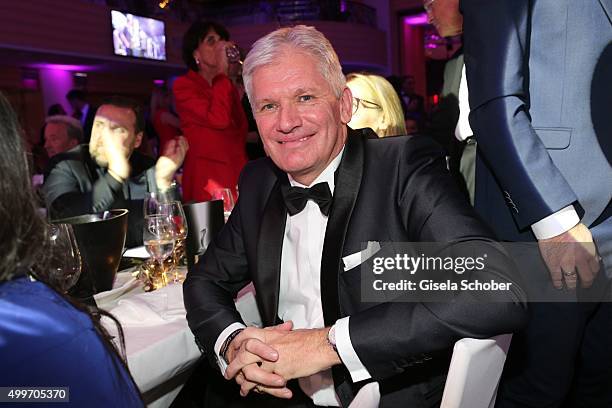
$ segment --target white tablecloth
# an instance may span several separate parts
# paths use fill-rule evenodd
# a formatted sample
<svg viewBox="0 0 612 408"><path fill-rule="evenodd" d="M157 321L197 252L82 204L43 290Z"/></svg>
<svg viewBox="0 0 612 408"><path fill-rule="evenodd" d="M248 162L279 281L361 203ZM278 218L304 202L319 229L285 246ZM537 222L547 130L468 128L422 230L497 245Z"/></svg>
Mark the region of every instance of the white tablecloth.
<svg viewBox="0 0 612 408"><path fill-rule="evenodd" d="M124 333L128 367L136 383L143 394L162 384L190 368L199 358L201 354L194 341L194 337L188 327L185 317L181 284L173 284L153 292L144 292L140 283L133 278L129 272L120 272L117 277L113 290L96 295L95 299L99 307L111 313L121 323ZM150 404L149 407L168 407L181 387L179 386ZM117 331L113 322L104 318L103 323L111 335L116 336Z"/></svg>
<svg viewBox="0 0 612 408"><path fill-rule="evenodd" d="M131 269L117 274L113 290L94 295L96 302L100 308L109 312L121 323L124 333L128 366L133 377L141 392L146 393L186 371L200 358L201 354L195 343L194 337L187 324L182 292L182 284L173 284L152 292L144 292L140 283L131 276ZM239 294L236 305L247 325L261 326L261 321L254 296L254 287L248 284ZM149 404L149 408L168 407L180 390L182 384ZM102 322L112 336L116 336L117 332L115 324L105 317Z"/></svg>

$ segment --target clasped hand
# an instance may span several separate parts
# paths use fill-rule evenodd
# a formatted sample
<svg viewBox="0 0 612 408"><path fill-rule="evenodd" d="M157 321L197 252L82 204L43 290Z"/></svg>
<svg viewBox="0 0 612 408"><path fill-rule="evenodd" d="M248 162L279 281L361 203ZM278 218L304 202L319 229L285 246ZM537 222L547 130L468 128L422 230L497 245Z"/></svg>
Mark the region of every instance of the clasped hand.
<svg viewBox="0 0 612 408"><path fill-rule="evenodd" d="M286 387L286 382L291 379L305 377L327 369L336 364L341 363L339 357L327 341L327 333L330 328L293 330L293 324L289 321L277 326L262 329L250 327L241 332L232 342L229 347L226 355L229 365L225 373L226 379L234 379L241 387L240 395L245 396L254 389L259 392L264 392L279 398L292 398L292 391Z"/></svg>

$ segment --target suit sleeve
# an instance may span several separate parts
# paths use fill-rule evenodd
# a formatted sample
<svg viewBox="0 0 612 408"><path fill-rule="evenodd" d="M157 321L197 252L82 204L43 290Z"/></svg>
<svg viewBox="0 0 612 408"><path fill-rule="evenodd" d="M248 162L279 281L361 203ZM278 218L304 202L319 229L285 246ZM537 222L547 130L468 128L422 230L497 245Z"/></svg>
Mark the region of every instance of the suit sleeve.
<svg viewBox="0 0 612 408"><path fill-rule="evenodd" d="M50 172L48 177L43 187L45 198L52 215L56 218L73 216L107 210L113 208L127 208L127 203L123 194L123 185L115 179L108 173L96 180L91 191L85 193L80 190L75 168L72 164L72 160L68 159L57 163Z"/></svg>
<svg viewBox="0 0 612 408"><path fill-rule="evenodd" d="M461 4L464 17L464 46L471 112L469 120L478 142L478 148L503 189L507 199L516 205L514 215L519 227L523 229L577 201L577 196L552 160L532 125L529 109L529 91L528 87L530 48L530 11L533 1L523 0L464 0Z"/></svg>
<svg viewBox="0 0 612 408"><path fill-rule="evenodd" d="M177 79L174 85L173 91L175 96L177 109L181 122L181 127L192 125L206 127L221 130L228 128L232 123L232 101L234 89L233 85L227 76L220 74L215 77L212 82L212 87L206 89L197 85L196 83L184 77Z"/></svg>
<svg viewBox="0 0 612 408"><path fill-rule="evenodd" d="M480 245L488 254L487 267L474 276L481 281L511 282L513 291L499 293L493 302L480 292L460 291L450 303L422 303L403 301L383 303L350 316L349 329L351 342L360 360L374 380L378 381L400 373L412 366L422 362L424 355L449 349L458 340L465 337L486 338L500 334L514 332L524 326L526 314L524 303L525 296L516 280L508 272L513 266L503 249L493 240L490 232L479 220L445 168L445 161L442 152L423 137L418 143L412 143L403 156L396 188L398 192L397 205L401 213L402 221L412 241L449 243L449 249L462 245Z"/></svg>
<svg viewBox="0 0 612 408"><path fill-rule="evenodd" d="M216 353L214 353L215 344L221 333L230 325L237 322L244 325L244 321L235 307L234 300L240 290L251 281L242 235L241 214L241 203L245 201L238 200L226 224L217 237L208 247L205 253L196 266L188 274L183 286L184 301L187 312L187 320L190 328L194 334L198 343L209 358L213 367L217 365Z"/></svg>
<svg viewBox="0 0 612 408"><path fill-rule="evenodd" d="M87 177L82 162L70 159L59 161L51 170L43 187L43 191L51 219L57 219L100 212L112 209L128 209L128 229L126 237L126 247L133 247L142 245L143 205L143 199L134 200L126 199L123 188L123 184L114 179L110 174L106 173L93 182L91 191L82 191L78 178Z"/></svg>

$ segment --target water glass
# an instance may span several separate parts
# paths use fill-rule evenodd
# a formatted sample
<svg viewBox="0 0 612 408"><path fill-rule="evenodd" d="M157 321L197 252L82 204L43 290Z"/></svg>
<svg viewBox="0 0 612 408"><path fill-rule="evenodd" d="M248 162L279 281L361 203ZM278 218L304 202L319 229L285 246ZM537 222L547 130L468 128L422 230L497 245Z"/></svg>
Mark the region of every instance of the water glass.
<svg viewBox="0 0 612 408"><path fill-rule="evenodd" d="M170 218L166 215L161 215L152 215L144 217L143 236L143 240L146 250L151 256L153 258L161 264L165 258L169 256L172 252L174 247L174 226Z"/></svg>
<svg viewBox="0 0 612 408"><path fill-rule="evenodd" d="M241 63L240 58L240 52L238 48L235 44L232 44L227 47L226 48L226 54L228 61L230 64Z"/></svg>

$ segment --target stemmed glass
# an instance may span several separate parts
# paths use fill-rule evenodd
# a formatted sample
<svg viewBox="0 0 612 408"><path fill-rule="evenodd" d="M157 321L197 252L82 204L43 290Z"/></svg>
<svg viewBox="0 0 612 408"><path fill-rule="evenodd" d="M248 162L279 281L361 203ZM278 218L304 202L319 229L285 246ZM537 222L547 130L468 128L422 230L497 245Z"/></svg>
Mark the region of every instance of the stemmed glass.
<svg viewBox="0 0 612 408"><path fill-rule="evenodd" d="M149 192L145 194L144 202L143 215L144 217L161 214L163 210L163 206L171 202L170 198L167 193L157 192Z"/></svg>
<svg viewBox="0 0 612 408"><path fill-rule="evenodd" d="M183 208L182 203L178 201L172 201L168 203L162 204L161 209L162 213L167 214L171 220L173 225L173 237L175 241L175 245L173 253L173 264L172 266L174 271L173 278L173 282L176 283L180 282L180 277L178 273L178 267L180 263L185 257L185 241L187 237L188 229L186 217Z"/></svg>
<svg viewBox="0 0 612 408"><path fill-rule="evenodd" d="M82 262L75 235L72 226L68 224L50 224L48 230L51 258L49 272L49 283L62 293L65 294L77 283L81 274L82 266Z"/></svg>
<svg viewBox="0 0 612 408"><path fill-rule="evenodd" d="M224 212L224 217L226 223L233 209L235 204L233 196L231 190L228 188L219 188L214 190L212 196L214 200L223 200Z"/></svg>
<svg viewBox="0 0 612 408"><path fill-rule="evenodd" d="M242 64L242 62L240 59L241 56L238 47L234 44L230 44L230 45L226 47L226 55L229 63L231 64L235 64L237 63Z"/></svg>
<svg viewBox="0 0 612 408"><path fill-rule="evenodd" d="M175 245L174 236L174 225L168 214L158 213L154 215L149 215L144 217L143 236L144 245L148 253L162 268L160 287L167 285L167 278L163 268L163 260L172 254Z"/></svg>

